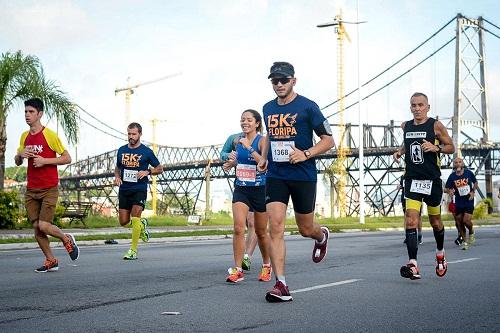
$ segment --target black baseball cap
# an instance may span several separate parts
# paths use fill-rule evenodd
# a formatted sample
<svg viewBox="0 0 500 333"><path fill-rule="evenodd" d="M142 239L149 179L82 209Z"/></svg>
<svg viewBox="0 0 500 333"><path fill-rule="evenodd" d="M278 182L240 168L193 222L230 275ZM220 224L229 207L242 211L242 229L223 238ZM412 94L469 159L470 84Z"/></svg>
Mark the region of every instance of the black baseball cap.
<svg viewBox="0 0 500 333"><path fill-rule="evenodd" d="M291 76L293 77L295 73L293 65L287 62L274 62L270 69L270 73L268 77L268 78L277 77L286 77Z"/></svg>

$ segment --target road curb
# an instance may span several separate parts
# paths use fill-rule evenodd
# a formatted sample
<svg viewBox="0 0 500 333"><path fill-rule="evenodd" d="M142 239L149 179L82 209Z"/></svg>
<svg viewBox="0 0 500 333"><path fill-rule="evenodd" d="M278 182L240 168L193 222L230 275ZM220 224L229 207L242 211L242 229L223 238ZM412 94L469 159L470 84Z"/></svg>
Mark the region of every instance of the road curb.
<svg viewBox="0 0 500 333"><path fill-rule="evenodd" d="M228 239L232 239L233 237L232 232L227 234L219 235L209 235L170 237L151 238L149 242L150 244L161 243L169 243L195 241ZM7 250L12 250L33 249L38 248L38 244L34 241L29 243L16 243L0 244L0 251ZM375 231L367 229L345 229L338 232L342 234L369 232L385 232L398 231L403 232L405 228L399 227L401 228L380 228L375 230ZM111 246L114 244L104 244L105 240L86 240L84 241L78 241L78 246L91 246L104 245ZM128 244L132 243L130 239L117 239L116 241L118 245ZM490 227L499 228L500 224L494 224L490 225L482 225L474 226L474 228L481 228ZM51 248L59 248L63 247L62 242L51 242ZM297 231L293 232L286 231L284 236L296 235L298 236ZM10 239L21 238L28 238L26 237L19 237L22 235L11 235ZM423 227L422 229L426 231L431 231L432 227ZM456 230L455 227L445 227L446 230ZM96 235L105 235L110 233L92 233ZM72 233L76 235L86 234L84 233ZM28 235L29 237L33 237L32 235Z"/></svg>

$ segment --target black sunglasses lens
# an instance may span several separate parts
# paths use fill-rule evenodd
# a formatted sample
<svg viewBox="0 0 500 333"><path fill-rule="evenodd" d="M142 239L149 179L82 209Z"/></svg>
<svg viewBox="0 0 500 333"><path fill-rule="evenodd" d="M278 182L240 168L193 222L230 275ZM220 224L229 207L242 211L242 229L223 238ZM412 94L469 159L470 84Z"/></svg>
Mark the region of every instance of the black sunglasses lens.
<svg viewBox="0 0 500 333"><path fill-rule="evenodd" d="M279 83L283 84L287 84L290 80L290 78L274 78L276 79L272 79L271 81L273 85L277 85Z"/></svg>

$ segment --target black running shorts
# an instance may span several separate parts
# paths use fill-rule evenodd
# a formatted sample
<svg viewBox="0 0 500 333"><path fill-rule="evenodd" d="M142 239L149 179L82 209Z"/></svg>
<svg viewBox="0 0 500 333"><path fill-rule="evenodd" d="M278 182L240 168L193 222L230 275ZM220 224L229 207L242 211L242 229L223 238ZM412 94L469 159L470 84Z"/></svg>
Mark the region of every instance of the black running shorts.
<svg viewBox="0 0 500 333"><path fill-rule="evenodd" d="M460 215L465 213L470 214L472 215L474 211L474 207L473 205L463 206L457 206L456 204L455 209L455 215Z"/></svg>
<svg viewBox="0 0 500 333"><path fill-rule="evenodd" d="M441 179L436 179L432 181L431 191L429 195L424 194L420 193L411 192L411 186L413 179L409 178L405 178L405 182L404 195L407 199L411 199L416 201L425 202L428 206L435 207L440 206L442 198L443 190L442 183Z"/></svg>
<svg viewBox="0 0 500 333"><path fill-rule="evenodd" d="M119 190L119 209L132 210L132 206L135 205L141 206L144 209L147 197L147 190Z"/></svg>
<svg viewBox="0 0 500 333"><path fill-rule="evenodd" d="M250 211L261 212L266 212L265 199L265 186L241 186L235 185L235 190L234 188L232 203L241 202L245 204L249 207Z"/></svg>
<svg viewBox="0 0 500 333"><path fill-rule="evenodd" d="M294 209L295 212L301 214L308 214L314 212L316 195L316 181L301 181L285 180L273 178L266 178L266 203L277 202L281 202L288 206L289 198L291 197Z"/></svg>

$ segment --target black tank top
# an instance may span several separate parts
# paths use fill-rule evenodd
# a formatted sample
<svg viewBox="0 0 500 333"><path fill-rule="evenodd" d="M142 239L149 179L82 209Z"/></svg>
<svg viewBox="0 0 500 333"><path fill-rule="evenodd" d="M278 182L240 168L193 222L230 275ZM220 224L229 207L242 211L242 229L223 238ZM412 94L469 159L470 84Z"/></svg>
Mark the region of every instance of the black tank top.
<svg viewBox="0 0 500 333"><path fill-rule="evenodd" d="M405 177L423 180L432 180L440 178L441 174L440 167L440 160L439 153L435 152L423 152L421 145L424 139L438 146L439 142L435 134L434 127L435 119L430 117L429 117L425 123L419 125L415 125L413 119L405 123L404 130L405 162L406 166L405 171Z"/></svg>

